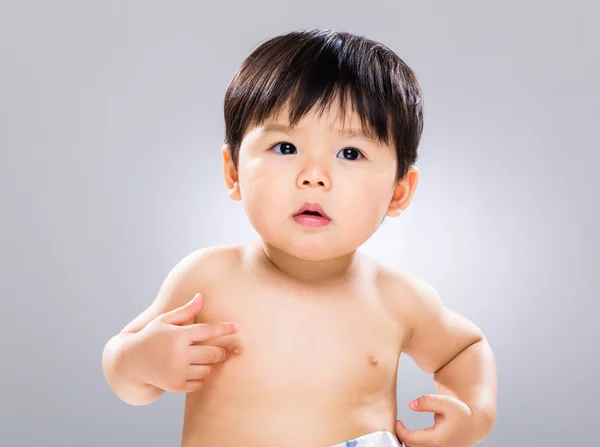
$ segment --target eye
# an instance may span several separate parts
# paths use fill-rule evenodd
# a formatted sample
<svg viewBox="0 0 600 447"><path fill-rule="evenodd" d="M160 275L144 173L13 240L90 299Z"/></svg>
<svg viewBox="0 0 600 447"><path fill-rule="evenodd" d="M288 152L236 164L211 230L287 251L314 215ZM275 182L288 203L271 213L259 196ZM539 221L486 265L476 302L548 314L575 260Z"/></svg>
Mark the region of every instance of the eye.
<svg viewBox="0 0 600 447"><path fill-rule="evenodd" d="M354 148L345 148L340 151L337 156L344 159L349 160L356 160L363 157L362 153L356 149Z"/></svg>
<svg viewBox="0 0 600 447"><path fill-rule="evenodd" d="M278 143L274 146L272 148L275 152L284 155L296 154L296 150L295 146L290 143L284 142L280 142L282 143Z"/></svg>

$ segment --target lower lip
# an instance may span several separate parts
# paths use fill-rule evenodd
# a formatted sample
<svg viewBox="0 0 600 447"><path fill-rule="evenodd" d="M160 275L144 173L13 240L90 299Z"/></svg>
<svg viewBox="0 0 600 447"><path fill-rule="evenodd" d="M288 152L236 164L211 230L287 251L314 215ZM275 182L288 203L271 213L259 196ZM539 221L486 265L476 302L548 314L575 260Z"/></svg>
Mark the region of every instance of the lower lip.
<svg viewBox="0 0 600 447"><path fill-rule="evenodd" d="M315 228L324 226L329 224L330 220L324 217L309 215L302 214L294 216L294 220L299 224L307 227L311 227Z"/></svg>

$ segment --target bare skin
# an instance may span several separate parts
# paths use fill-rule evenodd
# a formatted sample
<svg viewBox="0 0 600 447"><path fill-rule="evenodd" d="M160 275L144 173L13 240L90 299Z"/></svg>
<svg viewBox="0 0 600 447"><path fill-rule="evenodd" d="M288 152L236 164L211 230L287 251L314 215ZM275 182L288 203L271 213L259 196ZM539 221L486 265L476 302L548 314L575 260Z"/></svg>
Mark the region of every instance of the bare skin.
<svg viewBox="0 0 600 447"><path fill-rule="evenodd" d="M320 276L313 270L297 270L309 276L302 278L293 277L272 263L260 242L254 241L239 247L221 247L190 256L170 273L154 303L126 326L105 349L103 360L106 377L115 392L122 400L135 405L146 405L158 399L164 390L152 384L168 384L167 391L186 392L186 398L181 447L243 445L249 447L282 446L328 446L377 431L395 432L397 370L400 353L409 336L408 322L402 317L400 294L390 293L389 272L365 256L357 254L336 264ZM175 360L167 342L168 334L203 337L209 324L213 331L226 327L225 321L237 324L237 332L208 337L203 341L182 344L180 339ZM170 315L181 310L199 290L202 295L202 308L191 321ZM177 323L158 335L138 337L147 341L123 342L119 337L134 340L137 335L144 334L161 320ZM222 349L229 353L228 357L215 355ZM203 365L189 366L190 359ZM210 351L193 350L206 346Z"/></svg>
<svg viewBox="0 0 600 447"><path fill-rule="evenodd" d="M336 157L349 140L339 140L338 130L311 116L304 127L286 135L273 135L260 128L252 130L241 144L239 174L225 145L222 150L224 178L230 198L243 201L251 222L262 238L239 247L216 247L191 253L170 272L154 302L106 344L103 354L104 375L117 396L132 405L146 405L158 399L164 391L187 392L181 447L212 446L285 447L329 446L377 431L395 432L397 367L401 352L410 356L424 372L434 374L483 335L473 323L444 307L436 291L424 281L392 271L355 251L378 227L383 215L397 217L409 204L417 184L418 170L414 166L400 182L394 181L394 151L357 140L367 157L353 162ZM300 225L293 215L304 202L320 202L331 221L325 226ZM282 140L294 140L293 156L280 153ZM202 307L188 304L195 294L202 293ZM237 324L235 332L228 323Z"/></svg>
<svg viewBox="0 0 600 447"><path fill-rule="evenodd" d="M145 405L157 400L164 391L187 392L181 447L243 445L248 447L289 446L329 446L377 431L395 432L397 367L400 353L408 354L424 372L434 373L479 337L478 329L466 319L444 308L435 292L422 280L390 270L359 253L313 269L297 264L296 276L292 276L292 266L274 252L268 254L262 243L254 241L239 247L218 247L190 254L170 272L153 304L108 342L103 354L104 371L109 384L123 401L136 405ZM187 303L200 290L203 302L192 317L187 316ZM239 327L235 332L227 329L232 321Z"/></svg>
<svg viewBox="0 0 600 447"><path fill-rule="evenodd" d="M231 354L229 359L214 366L201 389L187 395L182 440L182 447L204 446L278 446L284 439L286 446L327 446L379 430L394 432L396 412L396 383L398 360L407 331L390 310L391 303L377 288L377 266L362 256L355 258L350 280L323 285L305 284L292 280L270 263L256 243L237 250L237 262L228 265L224 278L215 278L211 288L204 293L204 307L196 318L196 322L234 321L239 327L239 333L210 340L202 343L227 349Z"/></svg>

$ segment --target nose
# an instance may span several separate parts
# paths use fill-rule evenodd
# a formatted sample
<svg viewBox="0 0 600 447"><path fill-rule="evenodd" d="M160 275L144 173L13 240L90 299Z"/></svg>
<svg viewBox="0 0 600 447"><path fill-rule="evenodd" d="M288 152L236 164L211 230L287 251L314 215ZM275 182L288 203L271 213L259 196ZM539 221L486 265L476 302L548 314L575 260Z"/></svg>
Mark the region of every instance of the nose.
<svg viewBox="0 0 600 447"><path fill-rule="evenodd" d="M326 167L323 163L316 160L313 160L306 164L298 176L297 181L297 187L300 189L316 187L328 190L331 188L331 178Z"/></svg>

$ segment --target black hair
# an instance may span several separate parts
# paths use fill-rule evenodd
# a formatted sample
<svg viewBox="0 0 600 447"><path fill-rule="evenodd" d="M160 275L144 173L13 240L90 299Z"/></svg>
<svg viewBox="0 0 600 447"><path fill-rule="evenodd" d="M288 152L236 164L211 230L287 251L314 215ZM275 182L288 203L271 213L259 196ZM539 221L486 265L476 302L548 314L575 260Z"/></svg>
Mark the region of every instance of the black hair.
<svg viewBox="0 0 600 447"><path fill-rule="evenodd" d="M235 74L226 92L224 103L225 137L236 169L240 146L245 133L252 127L261 124L279 113L287 105L289 109L289 123L293 128L314 106L320 114L337 99L343 120L348 100L352 109L360 118L363 132L384 144L394 143L398 163L396 177L401 180L417 159L417 151L423 129L423 105L421 89L415 74L398 55L386 46L365 37L339 31L313 29L292 32L272 38L258 46L243 62Z"/></svg>

